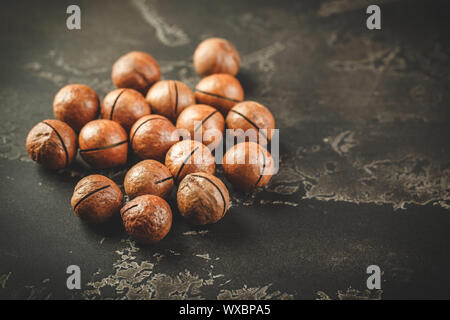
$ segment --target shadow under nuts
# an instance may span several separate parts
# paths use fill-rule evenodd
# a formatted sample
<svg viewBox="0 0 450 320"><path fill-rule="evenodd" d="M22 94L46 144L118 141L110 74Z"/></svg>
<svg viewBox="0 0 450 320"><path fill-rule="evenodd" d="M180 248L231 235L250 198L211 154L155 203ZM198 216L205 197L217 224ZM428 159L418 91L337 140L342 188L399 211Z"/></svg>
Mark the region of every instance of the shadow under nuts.
<svg viewBox="0 0 450 320"><path fill-rule="evenodd" d="M96 92L88 86L80 84L71 84L60 89L54 98L53 105L54 116L58 120L65 122L77 132L87 123L97 118L99 109L99 98Z"/></svg>
<svg viewBox="0 0 450 320"><path fill-rule="evenodd" d="M154 159L160 161L164 161L164 158L167 152L172 145L179 141L179 136L175 126L166 118L160 115L149 115L141 118L134 124L130 131L130 144L135 154L142 159Z"/></svg>
<svg viewBox="0 0 450 320"><path fill-rule="evenodd" d="M146 96L146 99L151 107L152 113L162 115L175 123L178 116L185 108L195 103L195 97L190 88L180 81L164 80L156 83L151 87Z"/></svg>
<svg viewBox="0 0 450 320"><path fill-rule="evenodd" d="M244 91L239 81L234 77L228 74L214 74L204 78L197 84L195 94L197 103L209 105L214 107L220 111L225 117L229 110L237 103L241 102L244 98Z"/></svg>
<svg viewBox="0 0 450 320"><path fill-rule="evenodd" d="M240 64L240 58L236 49L228 40L220 38L210 38L201 42L195 50L193 59L195 68L198 74L202 76L218 73L226 73L234 76L238 73Z"/></svg>
<svg viewBox="0 0 450 320"><path fill-rule="evenodd" d="M77 136L71 127L62 121L56 120L44 120L33 127L29 133L26 140L26 149L31 159L41 165L47 168L56 170L66 167L71 163L75 156L77 144Z"/></svg>
<svg viewBox="0 0 450 320"><path fill-rule="evenodd" d="M120 124L111 120L99 119L90 122L83 127L79 135L79 142L80 154L85 161L95 168L109 168L119 166L125 164L127 160L128 142L126 133Z"/></svg>
<svg viewBox="0 0 450 320"><path fill-rule="evenodd" d="M117 122L128 132L136 121L140 118L151 113L149 105L141 93L132 89L122 89L124 88L114 90L107 94L103 100L101 106L101 118L112 120Z"/></svg>
<svg viewBox="0 0 450 320"><path fill-rule="evenodd" d="M223 137L225 122L221 113L216 109L207 105L197 104L188 107L181 113L177 120L176 125L177 129L183 129L187 130L191 138L192 139L201 142L211 150L214 150L220 143Z"/></svg>
<svg viewBox="0 0 450 320"><path fill-rule="evenodd" d="M223 159L223 167L226 178L231 182L236 189L244 191L249 191L257 187L265 186L270 180L273 174L274 168L274 163L271 154L263 147L253 142L243 142L235 145L227 151Z"/></svg>
<svg viewBox="0 0 450 320"><path fill-rule="evenodd" d="M229 200L229 194L227 189L221 180L214 176L209 174L199 172L187 175L180 183L177 194L177 200L178 208L182 216L190 222L194 224L202 225L214 223L223 218L228 208Z"/></svg>
<svg viewBox="0 0 450 320"><path fill-rule="evenodd" d="M213 175L215 171L215 161L214 157L210 151L206 146L199 142L191 140L184 140L173 145L166 154L165 164L178 184L187 174L198 172L204 172Z"/></svg>
<svg viewBox="0 0 450 320"><path fill-rule="evenodd" d="M226 118L226 125L228 129L234 129L233 133L238 139L245 134L248 139L253 142L256 142L262 145L266 145L271 139L275 125L275 121L271 112L263 105L253 101L245 101L235 105L228 114ZM241 131L237 129L243 129Z"/></svg>
<svg viewBox="0 0 450 320"><path fill-rule="evenodd" d="M132 51L120 57L113 65L111 75L113 84L118 88L129 88L134 89L145 95L150 87L156 82L160 80L161 75L159 66L155 59L147 53L138 51Z"/></svg>
<svg viewBox="0 0 450 320"><path fill-rule="evenodd" d="M142 195L128 202L121 210L121 215L126 232L138 242L144 244L150 244L158 242L166 236L170 230L172 223L172 213L169 204L163 199L154 195Z"/></svg>
<svg viewBox="0 0 450 320"><path fill-rule="evenodd" d="M169 170L161 163L155 160L143 160L132 167L127 173L124 180L124 188L126 193L130 199L147 194L156 195L162 198L166 198L170 193L173 188L174 184L173 178Z"/></svg>
<svg viewBox="0 0 450 320"><path fill-rule="evenodd" d="M90 175L80 180L75 187L73 195L71 199L71 205L76 215L82 220L91 223L98 223L103 222L111 218L114 214L118 214L123 202L123 195L120 189L113 181L106 177L101 175Z"/></svg>

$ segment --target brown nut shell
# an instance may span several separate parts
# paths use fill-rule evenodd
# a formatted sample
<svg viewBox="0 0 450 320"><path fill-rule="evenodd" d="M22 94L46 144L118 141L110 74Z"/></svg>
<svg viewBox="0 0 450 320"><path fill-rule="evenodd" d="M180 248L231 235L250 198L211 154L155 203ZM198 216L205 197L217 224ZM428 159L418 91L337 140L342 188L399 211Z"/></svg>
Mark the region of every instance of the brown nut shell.
<svg viewBox="0 0 450 320"><path fill-rule="evenodd" d="M224 217L229 205L229 194L227 189L221 180L214 176L206 173L199 172L187 175L180 183L177 194L177 200L178 208L182 216L190 222L194 224L201 225L215 223Z"/></svg>
<svg viewBox="0 0 450 320"><path fill-rule="evenodd" d="M259 103L252 101L245 101L235 105L228 114L226 118L226 125L228 129L233 129L233 135L239 138L243 136L247 130L248 135L246 137L251 141L256 142L262 145L266 145L271 138L273 133L272 129L275 129L275 121L271 112L266 107Z"/></svg>
<svg viewBox="0 0 450 320"><path fill-rule="evenodd" d="M99 98L96 92L88 86L81 84L71 84L60 89L54 98L53 105L53 109L55 118L66 123L70 126L77 132L87 123L97 118L99 109Z"/></svg>
<svg viewBox="0 0 450 320"><path fill-rule="evenodd" d="M162 198L166 198L170 193L174 185L173 177L167 167L166 167L161 163L155 160L143 160L132 167L127 173L124 180L124 188L126 193L130 199L147 194L156 195Z"/></svg>
<svg viewBox="0 0 450 320"><path fill-rule="evenodd" d="M166 118L160 115L156 115L152 114L141 118L133 125L130 131L130 144L135 154L142 159L154 159L160 161L164 161L164 158L167 152L172 145L179 141L179 136L175 126Z"/></svg>
<svg viewBox="0 0 450 320"><path fill-rule="evenodd" d="M88 176L80 180L75 187L73 195L71 199L71 205L76 215L82 220L91 223L100 223L110 219L113 215L118 214L123 202L123 194L117 185L110 179L104 176L95 174Z"/></svg>
<svg viewBox="0 0 450 320"><path fill-rule="evenodd" d="M220 111L225 117L229 110L236 104L240 102L244 99L244 91L239 81L234 77L228 74L214 74L204 78L196 85L195 96L197 103L209 105L214 107Z"/></svg>
<svg viewBox="0 0 450 320"><path fill-rule="evenodd" d="M235 145L227 151L223 159L223 167L226 178L238 189L244 191L249 191L257 187L265 186L270 180L274 171L274 162L270 153L263 147L253 142L243 142Z"/></svg>
<svg viewBox="0 0 450 320"><path fill-rule="evenodd" d="M120 57L113 65L111 75L113 84L118 88L129 88L134 89L145 95L150 87L156 82L160 80L161 75L159 66L155 59L150 55L144 52L136 51L132 51Z"/></svg>
<svg viewBox="0 0 450 320"><path fill-rule="evenodd" d="M151 113L149 105L141 93L133 89L121 88L112 91L106 95L101 104L101 118L116 121L128 132L129 132L133 124L140 118Z"/></svg>
<svg viewBox="0 0 450 320"><path fill-rule="evenodd" d="M202 76L219 73L226 73L234 76L238 73L240 64L240 58L238 52L231 42L225 39L219 38L210 38L201 42L195 50L193 58L195 68L198 74Z"/></svg>
<svg viewBox="0 0 450 320"><path fill-rule="evenodd" d="M162 115L175 123L176 120L180 113L188 106L195 104L195 97L190 88L180 81L167 80L163 80L156 83L150 89L146 95L146 99L151 107L153 113Z"/></svg>
<svg viewBox="0 0 450 320"><path fill-rule="evenodd" d="M144 244L149 244L156 243L163 239L169 232L172 224L172 213L169 204L163 199L154 195L142 195L128 202L121 210L121 215L126 232L138 242Z"/></svg>
<svg viewBox="0 0 450 320"><path fill-rule="evenodd" d="M109 168L123 165L127 162L128 141L128 137L121 125L114 121L103 119L99 119L90 122L83 127L79 135L79 151L82 158L94 168Z"/></svg>
<svg viewBox="0 0 450 320"><path fill-rule="evenodd" d="M190 106L183 111L178 118L176 125L177 129L183 129L188 131L191 139L198 141L207 146L210 150L214 150L220 143L223 137L225 122L221 113L216 109L208 105L196 104L191 106Z"/></svg>
<svg viewBox="0 0 450 320"><path fill-rule="evenodd" d="M49 119L41 122L34 126L29 133L26 140L26 148L29 155L32 160L45 167L54 170L63 168L69 166L75 156L77 145L77 136L71 127L62 121Z"/></svg>
<svg viewBox="0 0 450 320"><path fill-rule="evenodd" d="M214 157L208 148L201 143L193 140L184 140L173 145L166 154L165 164L172 174L176 183L180 182L187 174L198 172L203 172L214 175L215 169L215 161Z"/></svg>

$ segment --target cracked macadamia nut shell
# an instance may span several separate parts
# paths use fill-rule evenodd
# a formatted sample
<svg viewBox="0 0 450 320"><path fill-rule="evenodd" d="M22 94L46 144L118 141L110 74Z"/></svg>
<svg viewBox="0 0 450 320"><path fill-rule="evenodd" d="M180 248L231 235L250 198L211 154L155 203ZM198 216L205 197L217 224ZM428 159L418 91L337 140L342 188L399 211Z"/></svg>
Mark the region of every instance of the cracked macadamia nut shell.
<svg viewBox="0 0 450 320"><path fill-rule="evenodd" d="M229 205L229 194L227 189L221 180L214 176L209 174L199 172L187 175L180 183L177 194L177 200L178 208L181 214L185 219L194 224L201 225L215 223L224 217Z"/></svg>
<svg viewBox="0 0 450 320"><path fill-rule="evenodd" d="M180 81L168 80L163 80L156 83L151 87L146 96L146 99L151 107L152 113L161 115L169 119L174 123L181 112L188 106L195 104L195 97L190 88Z"/></svg>
<svg viewBox="0 0 450 320"><path fill-rule="evenodd" d="M116 121L128 132L129 132L133 124L140 118L151 113L149 106L143 95L134 89L123 88L114 90L107 94L103 100L101 106L101 118Z"/></svg>
<svg viewBox="0 0 450 320"><path fill-rule="evenodd" d="M223 159L223 167L226 178L232 183L235 188L244 191L249 191L257 187L265 186L270 180L273 174L274 168L274 162L270 153L263 147L253 142L244 142L235 145L227 151Z"/></svg>
<svg viewBox="0 0 450 320"><path fill-rule="evenodd" d="M215 161L214 157L210 151L206 146L199 142L191 140L184 140L173 145L166 154L165 164L173 176L176 183L180 182L187 174L198 172L204 172L213 175L215 171Z"/></svg>
<svg viewBox="0 0 450 320"><path fill-rule="evenodd" d="M99 98L96 92L88 86L80 84L71 84L60 89L54 98L53 105L53 109L55 118L66 123L73 128L75 132L79 132L82 127L87 123L97 118L99 110Z"/></svg>
<svg viewBox="0 0 450 320"><path fill-rule="evenodd" d="M150 55L144 52L136 51L132 51L120 57L113 65L111 75L113 84L118 88L129 88L134 89L145 95L150 87L156 82L160 80L161 75L159 66L155 59Z"/></svg>
<svg viewBox="0 0 450 320"><path fill-rule="evenodd" d="M170 193L173 188L174 184L173 178L169 170L161 163L155 160L143 160L132 167L127 173L124 180L124 188L126 193L130 199L147 194L156 195L162 198L166 198Z"/></svg>
<svg viewBox="0 0 450 320"><path fill-rule="evenodd" d="M164 158L167 152L172 145L179 141L179 136L176 127L166 118L160 115L154 115L152 114L141 118L134 124L130 131L130 145L136 155L142 159L154 159L160 161L164 161Z"/></svg>
<svg viewBox="0 0 450 320"><path fill-rule="evenodd" d="M271 138L273 133L272 129L275 129L275 121L271 112L263 105L253 101L245 101L235 105L228 114L226 118L226 123L227 129L233 129L233 131L226 131L234 133L233 135L239 138L244 136L245 132L249 133L245 138L265 146ZM238 130L242 128L242 131Z"/></svg>
<svg viewBox="0 0 450 320"><path fill-rule="evenodd" d="M123 194L117 185L110 179L101 175L90 175L80 180L75 187L73 195L71 199L71 205L76 215L82 220L91 223L100 223L110 219L113 215L118 214L123 202Z"/></svg>
<svg viewBox="0 0 450 320"><path fill-rule="evenodd" d="M190 139L198 141L207 146L210 150L214 150L220 143L222 141L225 124L222 114L216 109L208 105L196 104L191 106L190 106L183 111L178 118L176 125L177 129L183 129L189 131Z"/></svg>
<svg viewBox="0 0 450 320"><path fill-rule="evenodd" d="M29 133L26 140L26 149L31 159L41 165L47 168L56 170L66 167L71 163L75 156L77 145L77 138L76 134L72 128L64 122L57 120L44 120L33 127Z"/></svg>
<svg viewBox="0 0 450 320"><path fill-rule="evenodd" d="M79 135L79 151L82 158L94 168L109 168L123 165L127 162L128 141L128 137L121 125L114 121L103 119L99 119L90 122L83 127Z"/></svg>
<svg viewBox="0 0 450 320"><path fill-rule="evenodd" d="M201 42L195 50L193 58L195 68L198 74L202 76L219 73L226 73L234 76L238 73L240 64L240 58L238 52L231 42L225 39L219 38L210 38Z"/></svg>
<svg viewBox="0 0 450 320"><path fill-rule="evenodd" d="M166 236L170 230L172 223L172 212L168 203L163 199L154 195L142 195L128 202L121 210L121 215L126 232L138 242L144 244L150 244L158 242Z"/></svg>
<svg viewBox="0 0 450 320"><path fill-rule="evenodd" d="M196 100L198 104L204 104L212 106L219 110L225 117L229 110L236 104L240 102L244 99L244 91L239 81L234 77L228 74L214 74L204 78L197 84L195 92Z"/></svg>

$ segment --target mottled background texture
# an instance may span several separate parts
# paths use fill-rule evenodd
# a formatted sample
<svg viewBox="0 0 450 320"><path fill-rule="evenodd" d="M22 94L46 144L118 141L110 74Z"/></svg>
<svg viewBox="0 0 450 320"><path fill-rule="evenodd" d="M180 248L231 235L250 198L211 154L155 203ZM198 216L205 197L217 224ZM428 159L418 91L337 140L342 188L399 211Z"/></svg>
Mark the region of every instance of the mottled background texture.
<svg viewBox="0 0 450 320"><path fill-rule="evenodd" d="M252 1L159 1L143 0L121 1L2 1L0 13L0 108L0 298L43 299L335 299L450 298L450 148L449 144L450 22L446 1L377 1L382 11L382 30L368 31L365 25L367 0ZM78 159L70 169L54 172L44 170L29 160L24 146L26 134L35 123L52 116L52 100L59 88L69 83L83 83L95 89L102 97L113 88L110 77L111 65L120 55L132 50L148 51L159 61L165 79L179 79L193 88L199 79L192 67L192 54L199 41L212 36L224 37L232 41L241 53L242 67L238 77L245 89L246 99L258 101L271 108L280 132L280 171L265 188L246 195L239 194L230 186L232 205L225 218L216 225L196 228L184 222L177 213L173 194L170 200L175 216L172 230L163 242L149 247L139 247L124 232L119 218L102 227L87 226L76 218L70 208L70 199L74 185L82 177L93 172ZM82 30L69 32L66 27L66 9L69 4L79 4L82 12ZM82 290L70 291L66 288L66 267L72 264L80 265L82 273ZM381 290L366 290L366 267L372 264L380 266L382 273ZM122 185L126 167L101 172ZM217 176L224 177L219 166Z"/></svg>

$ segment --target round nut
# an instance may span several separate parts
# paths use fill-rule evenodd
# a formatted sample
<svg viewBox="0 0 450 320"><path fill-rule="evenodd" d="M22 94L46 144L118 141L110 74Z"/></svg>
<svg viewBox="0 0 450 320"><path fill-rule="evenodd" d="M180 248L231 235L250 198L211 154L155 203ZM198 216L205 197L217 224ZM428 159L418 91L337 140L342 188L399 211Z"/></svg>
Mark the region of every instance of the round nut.
<svg viewBox="0 0 450 320"><path fill-rule="evenodd" d="M174 185L173 177L167 167L155 160L143 160L132 167L127 173L124 180L124 188L127 195L132 199L138 196L149 194L156 195L162 198L166 198L170 193Z"/></svg>
<svg viewBox="0 0 450 320"><path fill-rule="evenodd" d="M271 138L275 127L275 121L271 112L263 105L253 101L245 101L235 105L228 114L226 118L226 125L228 129L234 129L230 130L238 139L245 135L250 141L258 143L265 146Z"/></svg>
<svg viewBox="0 0 450 320"><path fill-rule="evenodd" d="M126 131L116 122L111 120L99 119L90 122L83 127L79 135L79 144L81 157L94 168L109 168L123 165L127 162L128 141Z"/></svg>
<svg viewBox="0 0 450 320"><path fill-rule="evenodd" d="M26 140L26 149L31 159L41 165L47 168L56 170L66 167L71 163L75 156L77 145L77 136L71 127L62 121L56 120L44 120L33 127L29 133Z"/></svg>
<svg viewBox="0 0 450 320"><path fill-rule="evenodd" d="M209 105L214 107L220 111L225 117L229 110L236 104L240 102L244 99L244 91L239 81L234 77L228 74L213 74L202 79L196 86L195 96L197 103Z"/></svg>
<svg viewBox="0 0 450 320"><path fill-rule="evenodd" d="M213 175L215 171L215 161L214 157L206 146L199 142L191 140L184 140L173 145L166 154L165 164L178 184L187 174L198 172L204 172Z"/></svg>
<svg viewBox="0 0 450 320"><path fill-rule="evenodd" d="M71 84L60 89L54 98L53 105L54 116L58 120L65 122L74 129L75 132L79 132L82 127L87 123L97 118L99 109L99 98L96 92L88 86L81 84Z"/></svg>
<svg viewBox="0 0 450 320"><path fill-rule="evenodd" d="M101 105L101 118L112 120L118 122L128 133L132 125L140 118L151 113L150 107L144 97L137 91L133 89L121 88L123 89L117 89L112 91L106 95Z"/></svg>
<svg viewBox="0 0 450 320"><path fill-rule="evenodd" d="M221 180L214 176L206 173L199 172L187 175L180 183L177 194L177 202L179 210L182 216L190 222L194 224L202 225L214 223L223 218L228 208L229 200L229 194L227 189Z"/></svg>
<svg viewBox="0 0 450 320"><path fill-rule="evenodd" d="M76 215L82 220L91 223L101 223L111 218L115 214L119 212L123 202L123 195L120 189L113 181L106 177L101 175L90 175L80 180L75 187L73 195L71 199L71 205Z"/></svg>
<svg viewBox="0 0 450 320"><path fill-rule="evenodd" d="M144 52L136 51L132 51L120 57L113 65L111 75L113 84L118 88L129 88L134 89L145 95L150 87L156 82L160 80L161 75L159 66L155 59L150 55Z"/></svg>
<svg viewBox="0 0 450 320"><path fill-rule="evenodd" d="M270 180L273 174L274 168L274 163L271 154L263 147L253 142L243 142L235 145L227 151L223 159L223 167L226 178L238 189L244 191L249 191L257 187L265 186Z"/></svg>
<svg viewBox="0 0 450 320"><path fill-rule="evenodd" d="M180 81L166 80L158 82L150 88L146 96L146 99L150 105L154 114L159 114L167 118L173 122L175 122L180 113L187 107L195 103L195 97L190 88Z"/></svg>
<svg viewBox="0 0 450 320"><path fill-rule="evenodd" d="M177 120L176 126L179 131L182 129L187 130L191 139L198 141L207 146L210 150L214 150L220 143L222 141L225 123L223 116L218 110L208 105L197 104L188 107L181 113Z"/></svg>
<svg viewBox="0 0 450 320"><path fill-rule="evenodd" d="M234 76L238 73L240 64L240 58L238 53L234 46L227 40L220 38L210 38L201 42L196 49L193 58L195 68L198 74L202 76L218 73L226 73Z"/></svg>
<svg viewBox="0 0 450 320"><path fill-rule="evenodd" d="M163 199L154 195L142 195L128 202L121 210L121 215L126 232L130 235L137 241L143 244L149 244L156 243L163 239L169 232L172 224L172 213L169 204Z"/></svg>
<svg viewBox="0 0 450 320"><path fill-rule="evenodd" d="M135 154L142 159L154 159L160 161L164 161L164 158L169 148L179 140L179 136L176 127L166 118L160 115L149 115L141 118L134 124L130 131L130 144Z"/></svg>

